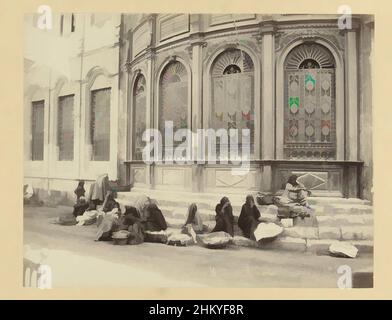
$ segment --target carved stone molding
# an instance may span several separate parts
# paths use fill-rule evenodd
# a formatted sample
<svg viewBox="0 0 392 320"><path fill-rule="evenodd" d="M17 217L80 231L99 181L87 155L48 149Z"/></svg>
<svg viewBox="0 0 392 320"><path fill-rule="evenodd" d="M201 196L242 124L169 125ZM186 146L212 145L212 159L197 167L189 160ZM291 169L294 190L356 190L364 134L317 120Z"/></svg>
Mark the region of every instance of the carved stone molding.
<svg viewBox="0 0 392 320"><path fill-rule="evenodd" d="M260 49L261 39L256 38L260 35L249 34L249 36L253 38L245 38L238 41L230 40L225 40L213 42L208 42L208 49L203 51L203 60L204 62L219 49L223 51L229 49L234 48L238 49L242 46L250 49L250 51L256 55L261 55L261 47Z"/></svg>
<svg viewBox="0 0 392 320"><path fill-rule="evenodd" d="M275 51L278 52L284 48L291 42L296 39L301 39L311 41L321 38L325 39L334 44L340 51L344 50L345 43L344 34L340 31L336 29L315 29L308 27L302 29L279 30L275 35Z"/></svg>
<svg viewBox="0 0 392 320"><path fill-rule="evenodd" d="M132 68L132 63L131 61L127 61L123 64L122 69L122 71L125 72L130 73Z"/></svg>

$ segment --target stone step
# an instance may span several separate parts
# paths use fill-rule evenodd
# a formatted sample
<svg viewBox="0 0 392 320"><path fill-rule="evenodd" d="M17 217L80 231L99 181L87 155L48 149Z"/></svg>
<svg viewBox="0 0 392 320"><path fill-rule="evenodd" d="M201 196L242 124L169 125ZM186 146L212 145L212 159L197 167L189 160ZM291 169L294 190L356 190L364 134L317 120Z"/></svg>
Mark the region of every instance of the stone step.
<svg viewBox="0 0 392 320"><path fill-rule="evenodd" d="M175 205L176 204L169 202L173 205L168 205L164 199L163 201L158 201L159 207L163 213L165 217L181 218L186 219L188 211L188 207L181 204ZM258 206L259 210L262 217L271 220L275 220L277 213L277 207L273 205L267 206ZM211 208L200 208L200 205L198 203L198 210L203 220L215 220L215 210ZM116 199L120 204L127 205L133 205L135 198L126 198L120 197ZM236 218L240 215L241 207L237 207L233 206L233 214Z"/></svg>
<svg viewBox="0 0 392 320"><path fill-rule="evenodd" d="M344 213L349 214L372 214L373 210L372 206L368 205L360 204L342 204L330 203L332 204L327 204L322 207L323 213L330 214L340 214Z"/></svg>
<svg viewBox="0 0 392 320"><path fill-rule="evenodd" d="M162 193L162 191L151 190L147 195L157 200L160 206L175 207L183 207L187 208L193 201L197 204L199 209L205 209L214 211L216 204L220 201L220 196L215 195L214 197L209 196L205 197L200 197L201 194L187 193L183 196L184 192L178 195L166 192L166 194ZM316 204L311 204L311 206L314 210L316 215L323 215L347 213L353 214L372 214L372 206L365 204L365 200L355 199L329 198L328 202L323 198L317 198ZM245 198L237 195L235 198L230 198L232 205L234 215L239 215L243 203ZM133 192L122 192L118 193L118 199L127 200L131 203L139 196L145 193ZM265 210L271 212L271 210L277 212L277 208L271 209L271 207L262 206L258 206L261 212ZM315 198L310 198L309 203L315 202Z"/></svg>
<svg viewBox="0 0 392 320"><path fill-rule="evenodd" d="M329 201L321 200L311 205L313 212L312 216L304 219L298 218L294 218L294 227L284 229L283 237L307 240L321 240L373 241L373 220L372 207L363 200L353 199L330 198ZM171 193L153 190L152 193L145 193L152 198L156 199L167 221L169 227L180 228L185 222L187 215L188 207L191 202L197 203L200 214L204 224L208 226L208 230L212 230L215 225L215 206L219 199L217 195L200 198L200 194L187 193L183 192L175 197ZM275 205L261 206L258 205L263 220L270 222L280 222L277 218L278 209ZM133 192L119 192L117 200L124 205L133 205L135 200L142 193L131 191ZM231 198L235 220L235 234L240 235L237 223L241 208L243 202L235 203ZM241 199L238 195L234 199ZM184 194L190 197L185 198Z"/></svg>
<svg viewBox="0 0 392 320"><path fill-rule="evenodd" d="M244 203L245 197L249 194L256 196L258 192L256 191L232 191L228 190L221 194L210 192L201 193L181 191L169 192L165 190L138 188L134 187L131 192L119 192L122 194L129 194L133 193L149 195L150 197L158 199L158 198L167 197L172 193L178 198L183 198L193 200L210 200L214 203L216 203L224 196L229 197L233 203L237 202ZM312 205L316 205L320 204L322 205L331 203L342 204L367 205L371 205L370 201L361 199L353 198L331 197L309 197L309 203Z"/></svg>
<svg viewBox="0 0 392 320"><path fill-rule="evenodd" d="M349 225L347 226L336 227L332 226L319 226L318 229L319 239L324 239L347 240L373 240L373 226Z"/></svg>
<svg viewBox="0 0 392 320"><path fill-rule="evenodd" d="M359 215L349 214L333 214L328 215L317 215L316 218L318 226L331 226L338 227L346 225L373 225L373 214L363 214Z"/></svg>
<svg viewBox="0 0 392 320"><path fill-rule="evenodd" d="M283 235L284 236L295 238L310 239L318 239L318 228L316 227L302 226L292 226L294 227L284 228Z"/></svg>

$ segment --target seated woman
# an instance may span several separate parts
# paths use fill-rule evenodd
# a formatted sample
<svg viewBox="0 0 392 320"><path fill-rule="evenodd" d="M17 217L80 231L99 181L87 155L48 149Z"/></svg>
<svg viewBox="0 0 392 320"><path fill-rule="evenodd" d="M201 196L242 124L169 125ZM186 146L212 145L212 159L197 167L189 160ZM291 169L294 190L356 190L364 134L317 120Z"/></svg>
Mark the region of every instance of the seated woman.
<svg viewBox="0 0 392 320"><path fill-rule="evenodd" d="M232 236L234 236L234 218L231 204L228 198L224 196L216 206L215 210L216 214L215 221L216 219L216 224L214 230L213 228L212 232L216 232L223 231L231 235Z"/></svg>
<svg viewBox="0 0 392 320"><path fill-rule="evenodd" d="M119 209L120 207L118 202L114 199L114 195L113 191L109 190L108 190L105 197L104 201L102 205L102 211L106 213L107 212L109 212L116 208Z"/></svg>
<svg viewBox="0 0 392 320"><path fill-rule="evenodd" d="M107 195L107 191L110 190L108 174L103 174L98 177L95 182L91 184L89 192L87 199L89 206L88 210L96 210L96 207L104 202Z"/></svg>
<svg viewBox="0 0 392 320"><path fill-rule="evenodd" d="M196 234L198 234L203 233L204 229L205 229L200 215L197 209L197 204L193 203L189 206L188 211L188 213L186 221L183 227L182 228L182 233L191 236L194 242L196 243Z"/></svg>
<svg viewBox="0 0 392 320"><path fill-rule="evenodd" d="M200 215L198 211L196 203L192 203L189 207L188 209L188 213L186 221L183 227L183 229L187 227L187 226L191 226L195 233L202 233L204 229L203 223Z"/></svg>
<svg viewBox="0 0 392 320"><path fill-rule="evenodd" d="M111 190L107 190L101 209L97 210L96 206L90 204L94 202L89 202L89 206L85 212L81 216L77 216L76 219L78 221L78 225L86 225L91 224L97 221L97 226L99 227L103 221L104 217L109 213L117 214L120 210L120 206L118 202L114 198L113 192Z"/></svg>
<svg viewBox="0 0 392 320"><path fill-rule="evenodd" d="M84 181L79 181L77 187L74 191L74 192L76 196L76 204L75 202L73 213L74 217L81 215L88 209L89 205L86 200L85 196Z"/></svg>
<svg viewBox="0 0 392 320"><path fill-rule="evenodd" d="M82 180L78 182L78 186L77 187L74 191L75 194L77 198L78 201L80 197L85 197L85 191L84 186L85 182Z"/></svg>
<svg viewBox="0 0 392 320"><path fill-rule="evenodd" d="M245 204L243 204L240 215L238 221L238 225L242 231L244 236L245 237L250 239L255 240L254 234L253 233L257 227L260 222L258 221L260 217L260 213L255 203L254 199L252 195L247 195Z"/></svg>
<svg viewBox="0 0 392 320"><path fill-rule="evenodd" d="M84 196L80 196L82 197L78 198L76 203L73 208L73 213L74 217L76 217L84 214L85 211L89 208L89 204L86 201L85 197Z"/></svg>
<svg viewBox="0 0 392 320"><path fill-rule="evenodd" d="M157 231L166 230L167 228L167 224L163 215L161 211L156 204L151 202L151 199L149 204L148 204L143 212L144 217L143 215L141 218L141 222L145 231Z"/></svg>
<svg viewBox="0 0 392 320"><path fill-rule="evenodd" d="M132 244L140 243L143 242L143 238L142 229L139 224L140 218L137 211L135 207L130 206L126 206L123 215L119 210L116 215L113 211L104 216L103 219L98 228L95 240L97 241L102 240L100 241L111 240L112 233L122 230L126 230L131 233L130 238L135 241Z"/></svg>

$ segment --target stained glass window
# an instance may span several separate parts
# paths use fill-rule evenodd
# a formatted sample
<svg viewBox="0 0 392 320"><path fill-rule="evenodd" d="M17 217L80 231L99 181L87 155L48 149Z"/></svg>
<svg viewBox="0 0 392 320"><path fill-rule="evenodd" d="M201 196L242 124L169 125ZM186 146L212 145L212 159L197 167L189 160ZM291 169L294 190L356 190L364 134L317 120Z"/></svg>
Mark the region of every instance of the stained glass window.
<svg viewBox="0 0 392 320"><path fill-rule="evenodd" d="M241 142L242 140L241 129L250 129L250 135L251 153L253 153L254 147L254 67L253 62L247 53L238 49L233 48L225 51L218 56L212 65L211 74L212 95L211 106L211 128L216 130L221 129L238 129L238 133L239 152L241 152ZM224 150L227 146L223 145L217 138L217 155L219 156L220 149Z"/></svg>
<svg viewBox="0 0 392 320"><path fill-rule="evenodd" d="M44 100L32 102L32 137L31 152L31 156L33 161L42 161L44 158Z"/></svg>
<svg viewBox="0 0 392 320"><path fill-rule="evenodd" d="M329 51L321 45L315 44L304 44L293 49L289 54L286 60L285 67L285 73L286 81L285 90L286 102L284 112L284 150L285 158L294 159L336 159L336 151L335 112L335 70L333 57Z"/></svg>
<svg viewBox="0 0 392 320"><path fill-rule="evenodd" d="M59 156L59 160L62 161L69 160L67 161L73 160L74 156L74 123L73 119L74 99L74 95L65 96L59 97L58 102L58 136Z"/></svg>
<svg viewBox="0 0 392 320"><path fill-rule="evenodd" d="M175 133L178 129L187 128L188 126L188 85L187 72L185 67L180 61L172 61L164 69L161 75L159 85L160 85L159 108L159 129L163 138L164 138L165 125L165 121L173 121L173 130ZM174 146L179 144L182 142L174 142ZM163 145L165 145L164 139L163 140Z"/></svg>
<svg viewBox="0 0 392 320"><path fill-rule="evenodd" d="M97 161L109 161L110 157L110 96L111 88L100 89L91 91L91 132L92 156L92 160Z"/></svg>
<svg viewBox="0 0 392 320"><path fill-rule="evenodd" d="M134 147L133 160L142 160L142 151L145 145L145 144L142 140L143 133L146 129L146 103L145 78L143 75L139 75L136 80L134 85L133 94L133 108L134 112L133 123L133 135Z"/></svg>

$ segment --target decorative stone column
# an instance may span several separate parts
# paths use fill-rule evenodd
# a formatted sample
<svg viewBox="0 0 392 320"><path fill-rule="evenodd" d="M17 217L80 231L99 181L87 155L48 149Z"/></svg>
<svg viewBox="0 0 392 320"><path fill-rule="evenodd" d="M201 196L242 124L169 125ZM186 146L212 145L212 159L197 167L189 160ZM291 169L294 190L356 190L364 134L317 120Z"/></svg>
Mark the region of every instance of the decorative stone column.
<svg viewBox="0 0 392 320"><path fill-rule="evenodd" d="M202 65L203 57L202 53L203 49L206 45L206 42L203 42L200 37L196 36L191 40L191 44L188 51L192 58L192 100L191 129L194 134L192 144L193 155L192 155L194 162L192 166L192 192L201 192L203 188L203 165L198 165L196 162L200 146L196 138L197 130L203 128L202 92L203 76L203 69Z"/></svg>
<svg viewBox="0 0 392 320"><path fill-rule="evenodd" d="M261 131L261 155L263 160L275 159L275 154L274 150L275 146L275 84L275 42L274 37L275 28L273 24L269 24L261 26L262 44L262 73L261 90L262 94Z"/></svg>
<svg viewBox="0 0 392 320"><path fill-rule="evenodd" d="M155 54L152 49L148 49L146 61L147 66L146 81L146 128L150 129L154 128L154 80ZM146 183L150 188L154 188L154 164L146 164Z"/></svg>
<svg viewBox="0 0 392 320"><path fill-rule="evenodd" d="M261 110L261 135L260 140L261 160L270 160L275 158L275 34L275 28L273 24L269 23L261 26L262 56L262 65L261 97L262 101ZM272 191L272 174L273 174L271 165L263 165L261 169L261 189L264 191Z"/></svg>
<svg viewBox="0 0 392 320"><path fill-rule="evenodd" d="M357 83L358 79L357 60L357 33L353 22L353 29L346 30L345 37L346 50L345 53L345 67L346 101L346 160L358 160L358 87Z"/></svg>

